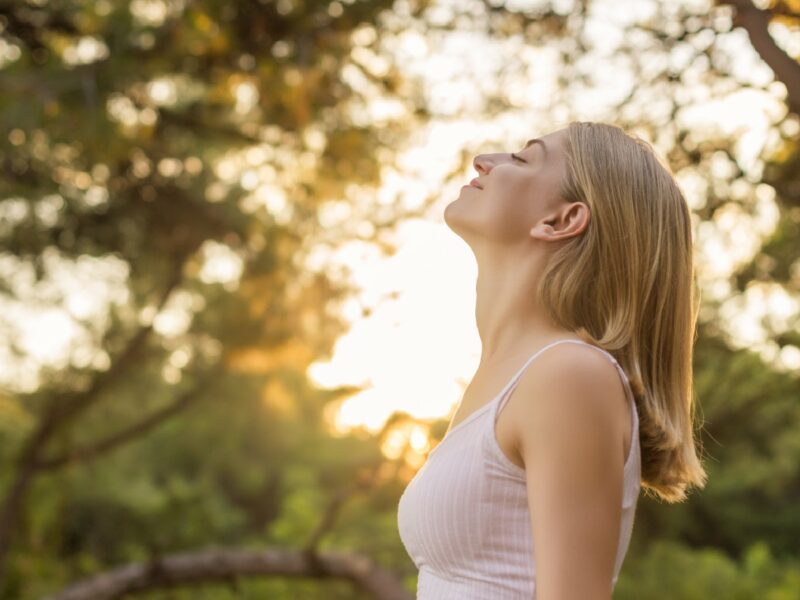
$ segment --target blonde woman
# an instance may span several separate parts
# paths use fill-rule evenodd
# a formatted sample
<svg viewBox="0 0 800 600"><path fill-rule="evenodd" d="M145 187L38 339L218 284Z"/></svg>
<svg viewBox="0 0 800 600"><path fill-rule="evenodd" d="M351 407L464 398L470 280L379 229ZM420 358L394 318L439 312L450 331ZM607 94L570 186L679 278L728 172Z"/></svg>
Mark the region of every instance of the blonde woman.
<svg viewBox="0 0 800 600"><path fill-rule="evenodd" d="M669 503L684 500L688 486L704 487L707 478L698 456L692 388L692 356L697 309L693 267L690 211L671 173L646 142L611 124L577 122L530 141L519 152L480 154L473 162L478 175L444 211L445 223L471 247L478 265L476 319L482 346L481 360L445 435L404 491L398 506L398 527L404 545L418 569L417 599L432 600L610 600L631 538L637 500L642 487Z"/></svg>

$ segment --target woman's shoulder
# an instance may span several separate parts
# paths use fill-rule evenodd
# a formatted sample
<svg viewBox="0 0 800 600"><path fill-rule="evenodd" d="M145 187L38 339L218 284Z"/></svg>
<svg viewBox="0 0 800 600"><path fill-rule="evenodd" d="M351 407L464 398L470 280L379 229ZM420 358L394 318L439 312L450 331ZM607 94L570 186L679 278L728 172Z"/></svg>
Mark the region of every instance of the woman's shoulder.
<svg viewBox="0 0 800 600"><path fill-rule="evenodd" d="M514 436L516 444L521 451L529 437L539 435L542 428L573 438L582 433L579 428L588 428L590 434L602 430L598 435L606 435L616 446L627 425L626 392L616 364L598 348L585 343L559 343L549 347L538 355L521 375L506 408L513 412Z"/></svg>

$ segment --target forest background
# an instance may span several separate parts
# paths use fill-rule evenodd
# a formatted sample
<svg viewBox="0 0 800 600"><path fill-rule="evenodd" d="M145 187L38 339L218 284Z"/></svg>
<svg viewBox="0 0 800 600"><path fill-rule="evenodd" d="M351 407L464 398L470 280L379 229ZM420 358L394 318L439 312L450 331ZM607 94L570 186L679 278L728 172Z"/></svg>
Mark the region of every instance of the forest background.
<svg viewBox="0 0 800 600"><path fill-rule="evenodd" d="M678 505L640 498L633 537L615 592L615 600L800 600L800 8L800 2L401 0L175 0L5 0L0 3L0 582L0 598L111 598L133 589L150 599L301 598L305 599L412 598L417 574L397 535L396 510L400 493L442 434L476 357L469 252L442 223L442 209L474 174L471 160L478 152L519 150L526 139L576 120L610 121L649 140L670 165L692 209L702 306L695 349L695 387L708 485Z"/></svg>

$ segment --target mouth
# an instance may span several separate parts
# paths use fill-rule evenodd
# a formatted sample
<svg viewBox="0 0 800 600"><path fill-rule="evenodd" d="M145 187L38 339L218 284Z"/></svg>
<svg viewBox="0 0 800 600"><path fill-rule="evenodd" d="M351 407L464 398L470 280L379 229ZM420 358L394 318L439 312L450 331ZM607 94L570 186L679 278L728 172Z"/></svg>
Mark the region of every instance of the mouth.
<svg viewBox="0 0 800 600"><path fill-rule="evenodd" d="M474 179L470 181L469 185L473 187L475 187L479 189L484 189L478 184L478 180L479 179L475 178Z"/></svg>

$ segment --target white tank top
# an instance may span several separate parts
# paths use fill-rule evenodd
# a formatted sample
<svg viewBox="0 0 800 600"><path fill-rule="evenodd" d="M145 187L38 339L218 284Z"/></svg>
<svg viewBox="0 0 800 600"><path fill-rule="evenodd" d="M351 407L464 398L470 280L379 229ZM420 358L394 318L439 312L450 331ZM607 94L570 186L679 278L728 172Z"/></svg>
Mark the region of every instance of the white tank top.
<svg viewBox="0 0 800 600"><path fill-rule="evenodd" d="M402 543L418 570L416 600L535 600L535 567L525 471L510 460L499 446L494 427L498 414L526 368L541 352L556 344L566 342L580 343L596 348L608 356L618 369L632 407L632 434L630 451L624 466L621 527L612 585L615 586L631 537L635 511L640 489L641 464L636 406L626 374L613 356L603 349L579 340L564 339L548 344L532 355L498 395L457 424L429 454L426 461L407 486L399 499L397 519Z"/></svg>

